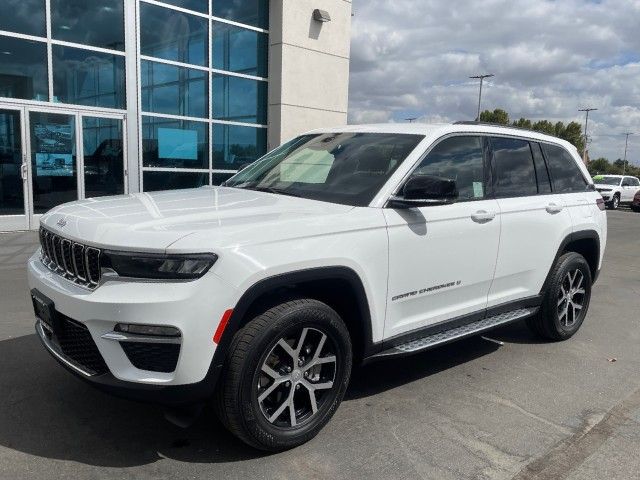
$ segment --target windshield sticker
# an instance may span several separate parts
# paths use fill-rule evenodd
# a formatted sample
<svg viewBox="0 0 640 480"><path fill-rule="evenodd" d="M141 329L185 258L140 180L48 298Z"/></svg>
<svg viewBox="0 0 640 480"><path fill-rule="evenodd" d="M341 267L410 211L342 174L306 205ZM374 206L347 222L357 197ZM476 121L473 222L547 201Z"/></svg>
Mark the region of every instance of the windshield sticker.
<svg viewBox="0 0 640 480"><path fill-rule="evenodd" d="M394 296L392 297L391 301L396 301L401 300L412 297L422 295L443 289L461 285L462 281L460 280L450 282L413 291Z"/></svg>

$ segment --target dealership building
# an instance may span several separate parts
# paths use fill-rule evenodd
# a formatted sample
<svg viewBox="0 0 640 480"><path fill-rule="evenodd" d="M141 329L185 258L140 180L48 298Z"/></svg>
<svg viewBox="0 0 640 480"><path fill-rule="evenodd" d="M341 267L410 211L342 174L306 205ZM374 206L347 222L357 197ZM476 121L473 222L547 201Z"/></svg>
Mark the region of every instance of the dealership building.
<svg viewBox="0 0 640 480"><path fill-rule="evenodd" d="M0 231L38 228L38 216L55 206L71 200L108 195L219 184L235 172L289 138L309 129L346 123L351 12L351 0L1 0L0 5Z"/></svg>

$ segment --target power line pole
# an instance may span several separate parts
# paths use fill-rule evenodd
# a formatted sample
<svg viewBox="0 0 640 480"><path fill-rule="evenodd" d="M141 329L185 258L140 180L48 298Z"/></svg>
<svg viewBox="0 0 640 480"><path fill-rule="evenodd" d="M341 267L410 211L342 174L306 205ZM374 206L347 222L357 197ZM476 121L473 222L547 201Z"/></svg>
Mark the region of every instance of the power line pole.
<svg viewBox="0 0 640 480"><path fill-rule="evenodd" d="M623 163L623 174L624 176L626 172L627 154L628 142L629 136L635 134L631 132L627 132L623 134L626 136L625 143L624 156Z"/></svg>
<svg viewBox="0 0 640 480"><path fill-rule="evenodd" d="M493 74L483 74L481 75L471 76L468 78L473 79L480 79L479 94L478 105L476 121L480 121L481 105L482 90L483 84L483 80L486 78L490 78L496 76Z"/></svg>
<svg viewBox="0 0 640 480"><path fill-rule="evenodd" d="M583 161L586 165L587 161L587 130L588 124L589 112L599 110L596 108L583 108L585 109L580 109L577 111L584 112L585 112L586 116L585 121L584 138L584 142Z"/></svg>

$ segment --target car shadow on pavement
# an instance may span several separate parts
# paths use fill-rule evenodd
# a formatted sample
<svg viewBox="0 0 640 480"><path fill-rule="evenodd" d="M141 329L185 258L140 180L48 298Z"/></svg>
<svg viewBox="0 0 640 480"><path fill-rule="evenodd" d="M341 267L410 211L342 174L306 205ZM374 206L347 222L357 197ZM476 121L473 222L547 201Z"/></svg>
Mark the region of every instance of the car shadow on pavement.
<svg viewBox="0 0 640 480"><path fill-rule="evenodd" d="M269 455L248 447L226 431L216 418L211 408L205 408L203 414L191 427L184 429L165 421L162 408L120 399L101 392L72 376L53 360L44 349L34 334L0 341L0 412L0 445L27 454L62 460L69 460L90 465L121 468L150 464L165 458L194 463L212 463L233 462ZM427 352L408 357L386 360L354 369L345 401L366 397L421 379L488 354L501 347L496 343L474 337Z"/></svg>

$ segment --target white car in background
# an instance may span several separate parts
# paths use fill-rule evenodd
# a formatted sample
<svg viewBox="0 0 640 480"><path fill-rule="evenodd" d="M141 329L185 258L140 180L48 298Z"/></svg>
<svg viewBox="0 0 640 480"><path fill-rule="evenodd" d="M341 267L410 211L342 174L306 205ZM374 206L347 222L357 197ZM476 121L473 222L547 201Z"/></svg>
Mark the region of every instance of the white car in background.
<svg viewBox="0 0 640 480"><path fill-rule="evenodd" d="M621 204L632 204L635 195L640 189L640 180L636 177L620 175L596 175L593 178L597 191L601 194L608 208L615 210Z"/></svg>

